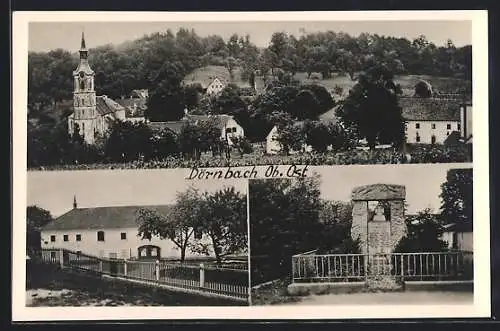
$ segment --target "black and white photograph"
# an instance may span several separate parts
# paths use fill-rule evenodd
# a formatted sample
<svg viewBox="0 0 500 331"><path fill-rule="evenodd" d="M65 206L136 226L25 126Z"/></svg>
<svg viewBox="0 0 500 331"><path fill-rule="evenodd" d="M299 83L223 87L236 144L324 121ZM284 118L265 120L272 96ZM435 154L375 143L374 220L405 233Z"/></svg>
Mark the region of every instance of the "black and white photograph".
<svg viewBox="0 0 500 331"><path fill-rule="evenodd" d="M472 168L460 168L444 165L401 167L371 167L370 172L361 167L319 168L314 176L302 179L256 179L249 182L252 298L252 304L268 305L291 304L295 305L424 304L473 304L473 185Z"/></svg>
<svg viewBox="0 0 500 331"><path fill-rule="evenodd" d="M12 317L17 321L185 319L316 319L453 317L486 317L490 311L488 108L488 12L474 11L282 12L16 12L13 16L13 111Z"/></svg>
<svg viewBox="0 0 500 331"><path fill-rule="evenodd" d="M27 246L26 305L32 307L63 306L194 306L247 305L249 298L247 211L246 182L202 182L195 186L189 185L174 172L151 171L146 173L132 170L123 172L109 171L30 173L28 177L28 205L26 209L27 233Z"/></svg>
<svg viewBox="0 0 500 331"><path fill-rule="evenodd" d="M472 21L419 21L249 22L34 22L29 24L28 55L28 168L33 169L172 168L241 166L277 164L350 164L472 162Z"/></svg>

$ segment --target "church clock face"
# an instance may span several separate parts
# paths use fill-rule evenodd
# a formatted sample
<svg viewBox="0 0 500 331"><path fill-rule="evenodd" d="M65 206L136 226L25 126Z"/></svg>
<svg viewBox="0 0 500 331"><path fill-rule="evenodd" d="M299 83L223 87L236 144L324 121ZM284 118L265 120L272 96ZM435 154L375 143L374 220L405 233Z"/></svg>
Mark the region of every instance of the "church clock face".
<svg viewBox="0 0 500 331"><path fill-rule="evenodd" d="M80 78L83 78L85 74L84 73L82 70L79 74Z"/></svg>

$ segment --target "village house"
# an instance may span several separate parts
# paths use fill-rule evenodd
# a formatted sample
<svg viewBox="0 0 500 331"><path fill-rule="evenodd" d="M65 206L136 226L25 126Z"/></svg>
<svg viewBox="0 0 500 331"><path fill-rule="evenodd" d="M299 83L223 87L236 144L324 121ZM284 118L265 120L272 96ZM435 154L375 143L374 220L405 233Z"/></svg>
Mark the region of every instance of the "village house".
<svg viewBox="0 0 500 331"><path fill-rule="evenodd" d="M181 132L183 126L190 123L197 125L203 122L208 122L220 130L220 139L227 141L230 146L233 145L232 138L243 138L245 135L243 127L235 120L233 116L224 114L218 115L190 115L186 114L180 121L152 122L148 122L148 126L154 130L152 131L159 131L165 129L167 129L177 135Z"/></svg>
<svg viewBox="0 0 500 331"><path fill-rule="evenodd" d="M80 61L77 67L73 72L74 81L73 102L73 113L68 116L68 132L71 136L77 131L83 138L86 143L91 144L95 143L95 139L99 136L105 135L111 124L114 120L129 121L144 121L143 113L137 110L137 105L131 108L129 104L122 104L106 96L96 96L94 81L95 79L95 73L90 66L88 59L88 51L83 33L82 32L81 46L79 51L80 55ZM142 90L137 90L139 95L147 97L147 93ZM140 100L145 104L144 98L135 98ZM138 103L139 110L144 107Z"/></svg>
<svg viewBox="0 0 500 331"><path fill-rule="evenodd" d="M212 82L208 85L206 89L206 93L207 95L212 97L214 96L218 96L227 85L227 84L217 77L215 77Z"/></svg>
<svg viewBox="0 0 500 331"><path fill-rule="evenodd" d="M473 228L471 222L464 223L454 223L443 226L443 231L441 239L447 243L447 249L454 249L464 251L473 251Z"/></svg>
<svg viewBox="0 0 500 331"><path fill-rule="evenodd" d="M463 105L461 101L454 99L432 98L406 97L400 99L399 104L402 109L402 114L405 121L405 132L406 142L410 144L444 144L453 132L462 133L464 123L471 120L466 116L467 112L462 111ZM471 106L469 113L471 115Z"/></svg>
<svg viewBox="0 0 500 331"><path fill-rule="evenodd" d="M141 238L138 234L137 214L140 208L150 209L167 216L171 210L171 205L147 206L122 206L87 208L79 208L75 201L72 209L47 224L41 231L42 248L49 249L65 249L99 257L124 259L161 258L178 259L181 255L180 249L170 240L154 237L150 240ZM209 245L210 241L203 235L195 231L192 236L192 240L203 240ZM186 258L198 258L203 256L186 249Z"/></svg>
<svg viewBox="0 0 500 331"><path fill-rule="evenodd" d="M279 130L276 124L270 131L266 137L266 154L278 154L283 152L283 148L277 139L279 135ZM320 115L318 119L321 122L326 124L333 123L337 123L338 120L335 114L336 110L338 106L335 107ZM302 152L312 152L312 146L305 144L303 144L301 151L291 150L288 152L291 154L296 154ZM301 127L304 125L305 121L298 121L293 124Z"/></svg>

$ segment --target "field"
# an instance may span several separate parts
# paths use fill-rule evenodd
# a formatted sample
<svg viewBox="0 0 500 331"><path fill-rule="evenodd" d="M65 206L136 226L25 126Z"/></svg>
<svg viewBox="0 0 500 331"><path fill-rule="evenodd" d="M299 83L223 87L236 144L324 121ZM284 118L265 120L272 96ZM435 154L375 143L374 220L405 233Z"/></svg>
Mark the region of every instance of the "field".
<svg viewBox="0 0 500 331"><path fill-rule="evenodd" d="M423 75L397 75L394 80L396 84L400 84L403 91L404 95L413 95L414 87L420 80L424 80L430 83L434 90L444 93L455 93L458 89L466 87L470 88L471 83L462 79L447 77L443 77ZM296 73L295 78L305 84L312 83L322 84L327 90L331 90L337 86L342 87L344 92L344 97L356 82L350 79L349 75L343 76L334 75L332 78L315 80L313 79L307 79L307 73Z"/></svg>
<svg viewBox="0 0 500 331"><path fill-rule="evenodd" d="M246 305L235 301L171 291L155 287L151 287L112 279L102 278L80 272L62 271L50 266L39 267L32 269L27 275L26 302L27 306L145 306L225 306Z"/></svg>
<svg viewBox="0 0 500 331"><path fill-rule="evenodd" d="M413 94L415 84L422 80L429 82L432 85L433 89L442 93L454 93L459 89L467 87L470 91L471 86L471 82L459 78L422 75L396 75L394 79L396 84L400 84L405 96ZM210 65L194 70L184 78L184 84L201 83L206 86L214 77L218 77L226 81L230 81L229 73L227 69L223 66ZM305 84L315 83L323 85L328 90L333 90L336 86L343 87L344 97L357 81L351 79L348 75L340 75L334 74L332 78L320 79L307 78L307 73L303 72L297 72L294 77L298 80ZM231 82L239 86L248 86L247 82L241 80L241 73L240 68L234 68L233 73L234 78Z"/></svg>

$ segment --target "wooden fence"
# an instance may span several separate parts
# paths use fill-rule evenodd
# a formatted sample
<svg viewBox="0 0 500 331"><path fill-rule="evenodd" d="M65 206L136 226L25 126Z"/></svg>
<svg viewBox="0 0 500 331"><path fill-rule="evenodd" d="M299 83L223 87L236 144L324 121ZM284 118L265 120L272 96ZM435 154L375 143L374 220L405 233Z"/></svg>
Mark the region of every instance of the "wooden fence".
<svg viewBox="0 0 500 331"><path fill-rule="evenodd" d="M182 290L204 294L209 294L239 300L249 301L249 287L248 266L240 264L232 265L208 263L193 264L167 261L149 261L114 259L101 258L82 253L65 250L42 249L41 259L44 263L57 264L64 268L68 268L90 272L146 282L152 284L165 285Z"/></svg>

